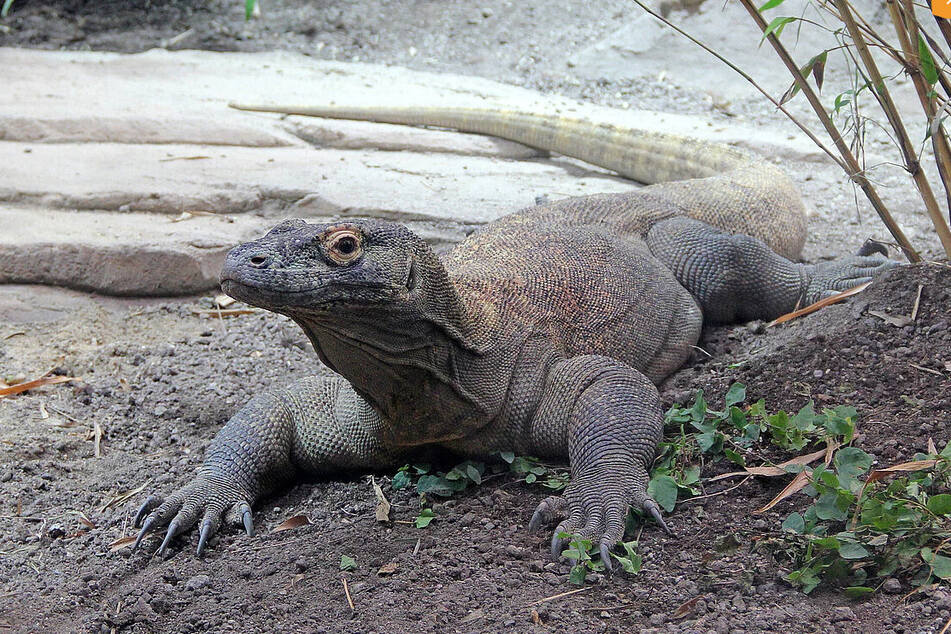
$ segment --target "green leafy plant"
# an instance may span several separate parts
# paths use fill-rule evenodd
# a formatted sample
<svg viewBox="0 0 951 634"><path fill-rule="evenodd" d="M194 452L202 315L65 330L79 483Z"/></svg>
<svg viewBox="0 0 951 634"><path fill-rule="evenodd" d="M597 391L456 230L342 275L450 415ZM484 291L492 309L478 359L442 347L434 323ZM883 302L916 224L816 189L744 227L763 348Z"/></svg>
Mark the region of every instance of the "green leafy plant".
<svg viewBox="0 0 951 634"><path fill-rule="evenodd" d="M746 387L740 383L733 383L724 397L725 409L721 411L711 409L700 390L691 406L674 405L666 412L665 419L666 437L662 442L651 475L648 492L666 511L672 511L678 501L701 494L700 460L724 457L739 467L745 467L747 462L766 441L784 450L799 451L813 443L850 443L854 436L857 413L853 407L845 406L824 409L817 413L811 400L793 416L781 410L771 414L761 399L744 410L741 406L746 399Z"/></svg>
<svg viewBox="0 0 951 634"><path fill-rule="evenodd" d="M355 559L345 554L342 554L340 560L339 569L342 571L351 571L356 570L358 566Z"/></svg>
<svg viewBox="0 0 951 634"><path fill-rule="evenodd" d="M434 511L430 508L422 508L415 520L415 525L417 529L422 529L428 527L430 523L434 520L436 516Z"/></svg>
<svg viewBox="0 0 951 634"><path fill-rule="evenodd" d="M568 542L568 548L562 552L564 557L575 562L569 573L569 582L576 585L583 585L589 572L601 572L605 570L604 562L600 558L600 553L591 540L583 539L575 533L559 533L557 537ZM623 571L634 576L642 570L642 556L637 553L637 541L621 542L625 554L611 553L611 558L617 561Z"/></svg>
<svg viewBox="0 0 951 634"><path fill-rule="evenodd" d="M857 597L874 592L887 577L898 575L910 577L913 586L951 579L951 498L948 492L951 481L951 446L950 442L940 454L916 455L913 461L869 472L873 457L858 448L848 446L838 450L831 465L806 468L810 484L803 491L814 500L803 513L793 512L782 523L783 536L763 542L779 558L795 569L786 576L790 582L808 593L824 582L843 587L847 595Z"/></svg>

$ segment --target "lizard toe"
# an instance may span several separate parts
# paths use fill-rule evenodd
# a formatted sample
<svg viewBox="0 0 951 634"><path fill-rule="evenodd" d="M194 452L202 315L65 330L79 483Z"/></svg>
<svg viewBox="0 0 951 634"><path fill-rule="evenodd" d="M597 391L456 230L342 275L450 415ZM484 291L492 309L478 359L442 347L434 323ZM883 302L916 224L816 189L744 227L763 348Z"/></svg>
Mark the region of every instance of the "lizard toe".
<svg viewBox="0 0 951 634"><path fill-rule="evenodd" d="M233 481L199 475L196 479L164 500L156 496L151 496L142 504L136 516L136 521L142 521L142 527L136 539L136 547L149 532L167 526L166 535L156 554L162 555L176 536L189 530L195 525L199 524L198 556L204 552L210 539L217 533L223 519L229 523L244 527L250 537L254 533L249 496Z"/></svg>
<svg viewBox="0 0 951 634"><path fill-rule="evenodd" d="M144 518L155 508L162 504L164 498L154 495L150 495L142 504L139 508L133 521L133 525L135 528L139 528Z"/></svg>
<svg viewBox="0 0 951 634"><path fill-rule="evenodd" d="M243 527L246 533L249 537L253 537L255 533L253 523L253 516L249 502L242 500L235 503L227 512L224 519L227 523L237 527Z"/></svg>
<svg viewBox="0 0 951 634"><path fill-rule="evenodd" d="M541 501L533 514L528 527L529 531L534 532L551 525L565 518L568 513L568 506L567 502L563 497L555 496L551 496Z"/></svg>

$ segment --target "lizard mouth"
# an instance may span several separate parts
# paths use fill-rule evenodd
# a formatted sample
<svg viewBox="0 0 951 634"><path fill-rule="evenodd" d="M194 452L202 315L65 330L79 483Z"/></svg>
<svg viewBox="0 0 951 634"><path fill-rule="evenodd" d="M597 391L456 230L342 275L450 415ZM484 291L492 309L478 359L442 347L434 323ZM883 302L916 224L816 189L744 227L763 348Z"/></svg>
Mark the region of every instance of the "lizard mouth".
<svg viewBox="0 0 951 634"><path fill-rule="evenodd" d="M226 295L250 305L278 312L285 312L289 309L320 309L324 310L343 305L362 306L378 305L392 299L394 294L392 289L375 284L345 280L309 277L305 280L285 280L281 283L256 283L237 278L223 270L220 280L221 289Z"/></svg>

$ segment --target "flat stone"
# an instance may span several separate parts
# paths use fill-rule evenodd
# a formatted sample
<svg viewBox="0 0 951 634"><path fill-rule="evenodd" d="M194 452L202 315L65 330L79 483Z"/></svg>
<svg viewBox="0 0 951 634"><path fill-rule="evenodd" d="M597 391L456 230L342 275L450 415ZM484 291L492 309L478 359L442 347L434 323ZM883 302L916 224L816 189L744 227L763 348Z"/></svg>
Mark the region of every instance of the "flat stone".
<svg viewBox="0 0 951 634"><path fill-rule="evenodd" d="M114 295L175 295L205 291L217 285L217 274L225 253L232 245L260 235L284 217L294 216L316 221L367 215L406 223L426 239L443 246L463 237L471 228L533 203L537 195L555 199L594 193L626 191L637 185L597 168L503 140L439 130L242 111L228 107L229 102L308 106L321 104L486 106L581 118L746 145L777 156L805 156L816 151L805 143L731 126L712 126L697 118L601 108L480 78L412 71L388 66L328 62L284 52L250 54L155 50L136 55L0 48L0 64L6 68L29 68L31 72L11 74L0 93L0 177L0 283L50 284Z"/></svg>

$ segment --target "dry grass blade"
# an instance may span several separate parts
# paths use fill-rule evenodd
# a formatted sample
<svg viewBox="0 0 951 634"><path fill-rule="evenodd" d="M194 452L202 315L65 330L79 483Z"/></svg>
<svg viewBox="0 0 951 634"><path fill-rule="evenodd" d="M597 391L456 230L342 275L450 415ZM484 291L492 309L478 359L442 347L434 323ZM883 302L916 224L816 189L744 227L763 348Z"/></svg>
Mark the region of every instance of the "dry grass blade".
<svg viewBox="0 0 951 634"><path fill-rule="evenodd" d="M352 598L346 577L343 577L342 580L345 593L347 601L351 611L355 611L355 607Z"/></svg>
<svg viewBox="0 0 951 634"><path fill-rule="evenodd" d="M776 496L771 501L761 508L753 511L754 515L762 514L776 506L781 501L800 491L808 485L810 480L810 475L805 469L798 473L788 485ZM828 444L825 449L820 452L824 455L824 463L827 467L831 462L834 454L841 444L836 442Z"/></svg>
<svg viewBox="0 0 951 634"><path fill-rule="evenodd" d="M142 492L151 480L147 480L145 483L134 489L118 493L110 499L100 508L100 512L102 512L113 506L120 504Z"/></svg>
<svg viewBox="0 0 951 634"><path fill-rule="evenodd" d="M289 530L312 524L308 517L304 515L298 515L287 519L280 524L271 531L273 533Z"/></svg>
<svg viewBox="0 0 951 634"><path fill-rule="evenodd" d="M800 491L808 485L809 481L808 474L804 471L800 471L780 493L769 502L761 508L753 511L754 515L762 514L768 511L774 507L780 502L790 496Z"/></svg>
<svg viewBox="0 0 951 634"><path fill-rule="evenodd" d="M577 589L560 593L526 604L524 607L530 607L538 605L575 594L590 590L595 586L589 586Z"/></svg>
<svg viewBox="0 0 951 634"><path fill-rule="evenodd" d="M135 534L130 536L122 537L116 540L109 544L110 552L116 552L130 546L134 543L136 539Z"/></svg>
<svg viewBox="0 0 951 634"><path fill-rule="evenodd" d="M840 302L849 297L865 290L872 282L867 282L841 292L833 296L822 299L812 304L781 316L768 323L766 327L773 327L821 309L826 306Z"/></svg>
<svg viewBox="0 0 951 634"><path fill-rule="evenodd" d="M879 318L891 325L900 328L907 326L913 323L914 319L906 315L891 315L881 311L871 310L867 312L871 315Z"/></svg>
<svg viewBox="0 0 951 634"><path fill-rule="evenodd" d="M707 481L712 482L732 477L753 475L771 477L787 475L790 472L784 468L795 465L807 465L822 457L826 454L827 449L823 449L812 453L798 456L774 466L765 465L756 467L746 467L744 471L731 472L711 478ZM838 448L839 444L835 443L835 448Z"/></svg>
<svg viewBox="0 0 951 634"><path fill-rule="evenodd" d="M933 438L929 437L927 445L928 453L931 455L936 455L938 452L935 444Z"/></svg>
<svg viewBox="0 0 951 634"><path fill-rule="evenodd" d="M75 377L52 375L48 375L38 379L27 381L6 387L0 388L0 398L21 393L26 391L44 386L80 380Z"/></svg>
<svg viewBox="0 0 951 634"><path fill-rule="evenodd" d="M206 315L218 317L227 317L245 315L264 312L256 309L228 309L220 310L214 309L216 310L195 310L191 312L196 315Z"/></svg>

